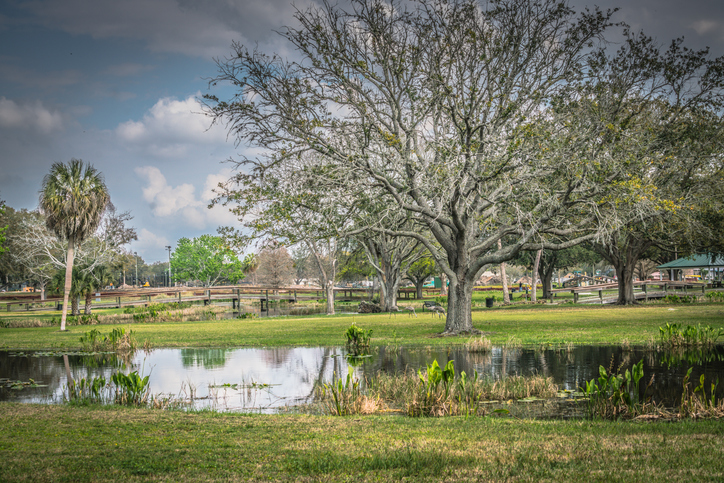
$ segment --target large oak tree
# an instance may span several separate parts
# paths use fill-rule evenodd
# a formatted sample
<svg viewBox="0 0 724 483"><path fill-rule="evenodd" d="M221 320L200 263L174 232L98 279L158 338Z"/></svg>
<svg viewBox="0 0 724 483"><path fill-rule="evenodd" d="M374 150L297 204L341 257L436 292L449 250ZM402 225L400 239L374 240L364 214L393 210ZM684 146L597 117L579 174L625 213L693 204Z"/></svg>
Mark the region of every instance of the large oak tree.
<svg viewBox="0 0 724 483"><path fill-rule="evenodd" d="M366 208L369 200L384 201L387 211L368 218L366 226L344 225L355 233L365 230L415 239L427 248L451 283L445 333L473 331L470 309L473 284L485 267L513 258L521 249L564 248L595 237L601 239L620 226L632 210L615 209L617 200L626 197L633 189L621 181L632 161L630 144L637 145L645 134L632 127L626 137L618 136L621 98L665 91L666 83L654 85L647 80L658 59L656 51L638 49L642 40L630 35L616 57L633 59L624 72L598 47L613 13L594 10L577 14L564 3L552 0L495 0L491 2L426 0L414 3L358 0L349 11L328 3L297 13L298 28L288 28L280 33L295 51L296 60L287 60L234 44L234 55L218 63L219 74L210 84L231 84L237 91L227 100L205 95L209 113L217 123L224 123L238 142L264 148L260 156L238 160L243 169L233 182L263 188L269 175L279 183L277 193L283 198L285 182L304 169L317 213ZM387 220L406 216L416 229L391 228Z"/></svg>

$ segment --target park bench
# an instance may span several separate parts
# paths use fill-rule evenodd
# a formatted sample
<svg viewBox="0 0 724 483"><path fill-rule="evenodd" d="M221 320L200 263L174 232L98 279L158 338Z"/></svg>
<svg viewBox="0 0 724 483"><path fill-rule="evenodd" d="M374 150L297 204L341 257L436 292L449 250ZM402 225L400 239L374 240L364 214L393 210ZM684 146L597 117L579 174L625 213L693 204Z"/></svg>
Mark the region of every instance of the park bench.
<svg viewBox="0 0 724 483"><path fill-rule="evenodd" d="M433 301L426 301L423 303L422 310L424 312L426 308L429 311L431 311L433 307L442 307L437 302Z"/></svg>

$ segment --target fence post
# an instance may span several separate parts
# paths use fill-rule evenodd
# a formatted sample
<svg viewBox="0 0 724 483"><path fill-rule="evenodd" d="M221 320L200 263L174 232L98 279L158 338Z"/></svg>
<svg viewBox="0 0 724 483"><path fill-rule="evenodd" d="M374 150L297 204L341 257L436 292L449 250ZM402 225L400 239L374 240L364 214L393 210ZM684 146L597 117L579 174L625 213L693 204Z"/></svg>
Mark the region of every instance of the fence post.
<svg viewBox="0 0 724 483"><path fill-rule="evenodd" d="M649 301L648 300L647 283L645 283L642 285L645 296L645 301Z"/></svg>
<svg viewBox="0 0 724 483"><path fill-rule="evenodd" d="M603 305L603 299L602 292L604 292L600 289L598 290L599 294L599 297L601 305Z"/></svg>
<svg viewBox="0 0 724 483"><path fill-rule="evenodd" d="M181 293L180 289L177 293L178 297L178 303L180 304L182 300Z"/></svg>
<svg viewBox="0 0 724 483"><path fill-rule="evenodd" d="M574 291L572 291L574 296L574 303L578 303L578 293Z"/></svg>

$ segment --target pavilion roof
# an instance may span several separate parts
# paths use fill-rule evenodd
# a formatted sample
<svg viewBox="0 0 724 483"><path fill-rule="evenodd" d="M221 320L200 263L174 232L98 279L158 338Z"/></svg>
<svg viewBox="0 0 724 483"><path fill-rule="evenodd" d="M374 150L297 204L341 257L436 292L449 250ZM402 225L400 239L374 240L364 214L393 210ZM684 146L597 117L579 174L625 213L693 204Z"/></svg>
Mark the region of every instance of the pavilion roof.
<svg viewBox="0 0 724 483"><path fill-rule="evenodd" d="M724 256L709 254L702 254L681 258L658 266L659 269L678 269L701 268L724 268Z"/></svg>

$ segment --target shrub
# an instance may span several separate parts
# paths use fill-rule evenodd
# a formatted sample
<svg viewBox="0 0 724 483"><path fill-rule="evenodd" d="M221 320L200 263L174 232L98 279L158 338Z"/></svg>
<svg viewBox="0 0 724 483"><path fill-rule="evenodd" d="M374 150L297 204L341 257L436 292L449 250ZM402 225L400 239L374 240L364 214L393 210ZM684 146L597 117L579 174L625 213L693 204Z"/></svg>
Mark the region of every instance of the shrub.
<svg viewBox="0 0 724 483"><path fill-rule="evenodd" d="M99 316L96 314L84 314L77 316L71 316L67 317L67 325L93 325L99 323Z"/></svg>

